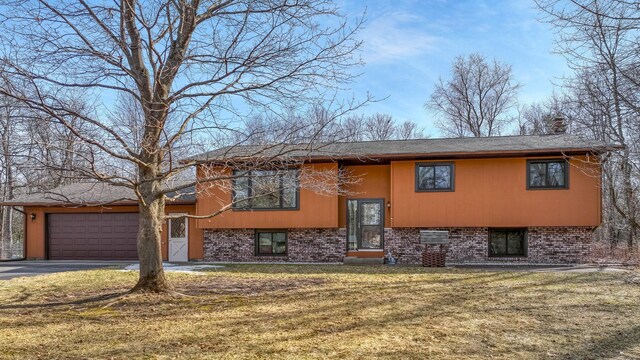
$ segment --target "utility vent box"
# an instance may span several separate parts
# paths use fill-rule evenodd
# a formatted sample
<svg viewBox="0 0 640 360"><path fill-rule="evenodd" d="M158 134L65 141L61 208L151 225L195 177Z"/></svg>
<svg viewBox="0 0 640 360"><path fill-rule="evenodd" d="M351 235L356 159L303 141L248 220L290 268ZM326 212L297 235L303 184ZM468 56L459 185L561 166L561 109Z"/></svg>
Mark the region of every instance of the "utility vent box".
<svg viewBox="0 0 640 360"><path fill-rule="evenodd" d="M420 230L420 241L422 244L437 245L445 245L449 243L449 231L431 230Z"/></svg>

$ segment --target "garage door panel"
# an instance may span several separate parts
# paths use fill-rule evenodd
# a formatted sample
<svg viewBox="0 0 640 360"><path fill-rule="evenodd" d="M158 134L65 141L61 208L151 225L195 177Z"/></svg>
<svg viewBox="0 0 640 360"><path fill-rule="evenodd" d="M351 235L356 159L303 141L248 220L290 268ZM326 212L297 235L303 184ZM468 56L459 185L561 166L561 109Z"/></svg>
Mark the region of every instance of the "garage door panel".
<svg viewBox="0 0 640 360"><path fill-rule="evenodd" d="M132 260L137 259L137 251L136 240L138 228L138 213L91 214L48 214L48 242L49 258L59 260L79 260L83 259L94 260Z"/></svg>

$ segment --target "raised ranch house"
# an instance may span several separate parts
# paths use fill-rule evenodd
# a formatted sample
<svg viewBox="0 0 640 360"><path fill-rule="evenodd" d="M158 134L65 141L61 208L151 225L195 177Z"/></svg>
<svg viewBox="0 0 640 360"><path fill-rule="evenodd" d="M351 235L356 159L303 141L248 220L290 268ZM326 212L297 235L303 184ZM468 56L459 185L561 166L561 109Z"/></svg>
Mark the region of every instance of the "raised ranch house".
<svg viewBox="0 0 640 360"><path fill-rule="evenodd" d="M381 258L390 253L402 264L419 264L424 247L420 240L420 230L447 230L450 242L446 249L448 263L496 263L568 264L584 262L589 254L592 234L601 222L601 162L613 148L601 142L583 140L567 134L537 136L511 136L483 138L437 139L335 143L304 153L288 152L287 156L304 160L302 165L267 178L281 186L262 196L265 169L244 173L227 188L198 184L199 191L188 190L179 198L168 203L166 210L169 214L210 214L235 200L231 209L209 219L170 219L163 230L163 256L170 261L198 260L228 262L341 262L347 257ZM136 259L137 206L132 192L126 188L94 183L79 183L58 188L48 194L31 194L4 204L24 207L26 219L26 259ZM306 173L314 171L332 174L347 173L359 180L346 184L346 195L317 193L312 187L300 185ZM225 158L249 159L255 148L246 146L219 150L194 157L208 167L221 167ZM238 171L227 166L221 171ZM204 165L197 172L201 178Z"/></svg>

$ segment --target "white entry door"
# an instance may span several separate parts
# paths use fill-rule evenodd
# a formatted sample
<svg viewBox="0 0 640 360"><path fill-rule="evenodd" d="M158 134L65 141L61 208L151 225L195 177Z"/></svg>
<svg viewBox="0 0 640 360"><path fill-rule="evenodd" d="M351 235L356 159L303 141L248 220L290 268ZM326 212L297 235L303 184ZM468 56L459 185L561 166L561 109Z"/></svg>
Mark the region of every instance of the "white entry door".
<svg viewBox="0 0 640 360"><path fill-rule="evenodd" d="M169 261L182 262L188 261L188 219L185 217L175 218L169 219L168 224L169 235L168 240L169 244L168 248L169 254ZM171 216L187 215L185 214L168 214Z"/></svg>

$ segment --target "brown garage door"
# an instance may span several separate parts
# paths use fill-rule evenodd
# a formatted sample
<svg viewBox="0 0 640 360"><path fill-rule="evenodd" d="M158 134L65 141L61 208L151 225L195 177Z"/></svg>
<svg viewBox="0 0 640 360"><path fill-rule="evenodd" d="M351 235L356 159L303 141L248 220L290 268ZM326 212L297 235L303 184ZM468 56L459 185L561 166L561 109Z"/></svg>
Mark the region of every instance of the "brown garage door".
<svg viewBox="0 0 640 360"><path fill-rule="evenodd" d="M130 260L137 259L137 252L136 241L138 226L138 213L113 213L101 214L81 213L79 214L49 214L47 219L48 223L48 249L49 259L56 260Z"/></svg>

